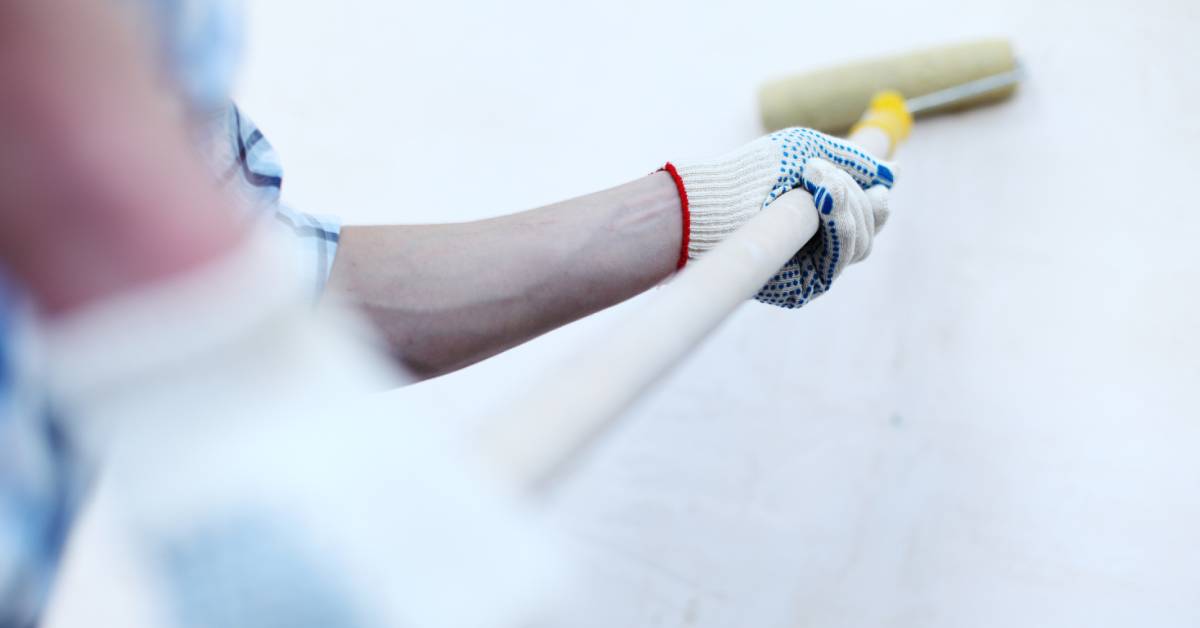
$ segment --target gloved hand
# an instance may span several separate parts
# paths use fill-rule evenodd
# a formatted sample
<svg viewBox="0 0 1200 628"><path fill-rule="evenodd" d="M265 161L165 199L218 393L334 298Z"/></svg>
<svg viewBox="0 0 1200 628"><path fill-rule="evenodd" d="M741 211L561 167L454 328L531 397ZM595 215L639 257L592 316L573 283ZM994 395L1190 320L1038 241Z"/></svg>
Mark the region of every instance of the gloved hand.
<svg viewBox="0 0 1200 628"><path fill-rule="evenodd" d="M810 192L821 215L818 233L756 294L759 301L793 309L826 292L847 265L864 259L870 251L874 235L886 221L888 215L887 192L893 184L893 165L877 160L852 144L810 129L797 127L776 131L716 160L665 166L675 179L684 209L686 259L695 259L717 244L772 201L797 186Z"/></svg>

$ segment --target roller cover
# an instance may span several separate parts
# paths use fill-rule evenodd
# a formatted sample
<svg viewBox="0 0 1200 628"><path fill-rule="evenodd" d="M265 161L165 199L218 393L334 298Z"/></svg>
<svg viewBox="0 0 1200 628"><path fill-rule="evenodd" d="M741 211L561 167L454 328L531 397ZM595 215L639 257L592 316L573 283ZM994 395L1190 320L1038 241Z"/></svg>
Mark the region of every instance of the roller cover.
<svg viewBox="0 0 1200 628"><path fill-rule="evenodd" d="M842 134L852 126L867 108L874 94L884 89L893 89L910 98L1014 69L1015 60L1010 42L1003 39L990 39L951 45L847 64L781 79L766 84L760 91L760 106L764 125L769 131L791 126L807 126L829 133ZM945 110L965 108L1008 97L1016 88L1009 86L940 109Z"/></svg>

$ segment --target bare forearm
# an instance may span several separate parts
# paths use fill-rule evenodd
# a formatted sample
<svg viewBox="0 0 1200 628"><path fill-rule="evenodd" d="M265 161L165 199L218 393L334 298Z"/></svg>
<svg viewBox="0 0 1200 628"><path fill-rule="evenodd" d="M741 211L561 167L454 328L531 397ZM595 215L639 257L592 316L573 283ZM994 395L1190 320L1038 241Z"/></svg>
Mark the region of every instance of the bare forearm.
<svg viewBox="0 0 1200 628"><path fill-rule="evenodd" d="M419 375L432 376L466 366L562 325L636 295L667 277L676 268L682 237L680 201L669 174L658 173L618 187L530 211L477 222L444 225L345 227L329 286L363 308L387 338L396 356Z"/></svg>

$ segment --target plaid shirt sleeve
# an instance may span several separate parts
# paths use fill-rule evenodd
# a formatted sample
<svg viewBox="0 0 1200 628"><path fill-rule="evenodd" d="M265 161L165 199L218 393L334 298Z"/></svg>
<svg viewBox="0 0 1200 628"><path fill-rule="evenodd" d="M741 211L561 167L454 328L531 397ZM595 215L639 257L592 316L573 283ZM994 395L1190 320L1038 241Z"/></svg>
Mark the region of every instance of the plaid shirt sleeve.
<svg viewBox="0 0 1200 628"><path fill-rule="evenodd" d="M249 212L248 219L261 225L273 233L288 240L298 269L313 287L314 294L319 296L329 275L338 246L341 224L337 218L300 212L280 203L280 195L283 179L281 165L274 149L254 123L235 104L230 104L217 120L211 122L207 136L212 144L209 160L219 178Z"/></svg>

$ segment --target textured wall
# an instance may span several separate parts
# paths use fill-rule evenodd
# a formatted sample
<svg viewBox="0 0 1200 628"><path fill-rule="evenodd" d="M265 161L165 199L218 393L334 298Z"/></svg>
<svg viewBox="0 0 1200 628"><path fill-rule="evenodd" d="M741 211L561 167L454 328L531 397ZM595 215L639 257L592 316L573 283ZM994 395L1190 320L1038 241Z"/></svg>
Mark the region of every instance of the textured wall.
<svg viewBox="0 0 1200 628"><path fill-rule="evenodd" d="M1200 121L1197 115L1200 9L1188 0L1088 3L1040 0L983 3L931 0L871 8L855 2L740 2L700 8L696 2L609 2L399 3L251 2L251 42L241 101L284 156L286 198L303 210L340 213L353 222L426 222L472 219L548 203L645 174L667 159L711 156L756 135L755 87L770 76L860 56L978 36L1011 35L1030 76L1012 103L919 124L903 154L892 219L867 263L848 271L833 294L796 313L748 304L631 414L556 493L554 504L579 546L589 585L576 617L579 626L1193 626L1200 623L1200 405L1193 390L1200 379L1200 257L1194 248L1200 220L1191 186ZM398 422L418 415L452 421L481 414L621 317L619 307L466 371L389 395Z"/></svg>
<svg viewBox="0 0 1200 628"><path fill-rule="evenodd" d="M797 313L749 304L642 404L557 494L562 515L588 554L593 587L578 622L586 626L828 626L1195 625L1200 622L1200 405L1193 390L1200 377L1200 256L1194 250L1200 215L1186 191L1200 131L1197 115L1200 9L1186 0L1081 4L1041 0L989 3L931 0L872 8L850 2L618 3L505 2L483 7L454 2L398 6L363 0L334 13L325 3L257 2L244 102L280 147L290 178L285 190L302 209L339 212L357 222L466 220L554 201L644 174L665 160L714 155L756 135L755 89L767 77L860 56L978 36L1011 35L1030 75L1013 103L920 124L904 151L892 219L867 264L850 270L832 295ZM398 415L474 415L584 344L620 316L620 309L551 335L480 367L393 395ZM337 110L356 114L328 124Z"/></svg>

